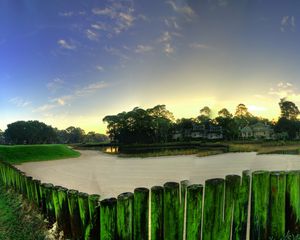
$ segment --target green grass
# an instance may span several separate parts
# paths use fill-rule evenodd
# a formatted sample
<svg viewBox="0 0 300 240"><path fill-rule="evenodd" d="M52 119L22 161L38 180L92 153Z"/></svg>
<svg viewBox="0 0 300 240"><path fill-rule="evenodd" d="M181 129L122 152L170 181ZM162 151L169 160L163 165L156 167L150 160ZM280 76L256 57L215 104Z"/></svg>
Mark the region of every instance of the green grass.
<svg viewBox="0 0 300 240"><path fill-rule="evenodd" d="M0 184L0 240L40 240L45 239L45 234L47 230L46 225L43 220L42 216L35 211L29 203L23 201L21 196L11 191L6 191Z"/></svg>
<svg viewBox="0 0 300 240"><path fill-rule="evenodd" d="M299 235L294 235L288 232L285 236L279 239L278 239L271 237L270 236L269 240L300 240L300 235L298 234Z"/></svg>
<svg viewBox="0 0 300 240"><path fill-rule="evenodd" d="M0 145L0 160L6 161L13 164L19 164L24 162L54 160L68 158L72 158L80 156L80 152L77 152L65 145L51 144L43 145L16 145L12 146Z"/></svg>

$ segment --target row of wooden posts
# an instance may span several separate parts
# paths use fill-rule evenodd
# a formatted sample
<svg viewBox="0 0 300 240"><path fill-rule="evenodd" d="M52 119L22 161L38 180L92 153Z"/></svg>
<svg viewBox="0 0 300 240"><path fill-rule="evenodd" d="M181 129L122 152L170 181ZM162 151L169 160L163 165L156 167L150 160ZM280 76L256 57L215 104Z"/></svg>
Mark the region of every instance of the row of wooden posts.
<svg viewBox="0 0 300 240"><path fill-rule="evenodd" d="M59 229L63 231L66 239L117 240L200 240L247 240L247 226L250 225L250 240L267 240L271 236L275 239L279 239L288 232L295 233L300 233L300 171L281 171L271 172L267 171L243 172L242 177L237 175L227 175L225 179L219 178L205 181L205 187L200 184L189 185L188 181L166 183L162 186L155 186L150 189L144 188L136 188L133 193L122 193L116 198L105 199L100 201L100 195L90 195L73 190L69 190L63 187L41 182L26 175L15 167L5 162L0 162L0 183L20 193L31 202L38 206L51 225L56 221ZM251 221L248 225L248 216Z"/></svg>

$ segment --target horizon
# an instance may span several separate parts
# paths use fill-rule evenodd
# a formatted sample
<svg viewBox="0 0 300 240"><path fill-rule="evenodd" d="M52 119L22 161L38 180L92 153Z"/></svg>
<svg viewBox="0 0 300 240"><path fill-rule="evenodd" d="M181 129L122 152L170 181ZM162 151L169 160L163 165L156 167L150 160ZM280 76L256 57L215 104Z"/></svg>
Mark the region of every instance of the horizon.
<svg viewBox="0 0 300 240"><path fill-rule="evenodd" d="M280 116L279 99L286 97L300 106L299 57L300 50L298 22L300 15L300 2L295 0L283 1L256 0L252 1L210 0L197 1L187 0L148 1L144 0L96 1L73 1L71 5L66 1L41 2L35 0L15 2L5 1L0 2L0 115L0 129L5 130L7 124L20 120L38 120L57 128L64 129L70 126L80 127L88 132L106 133L106 125L101 121L105 116L131 110L135 107L149 108L162 103L174 114L175 118L190 118L198 116L201 108L208 105L215 113L225 106L232 114L239 103L244 103L252 114L272 120Z"/></svg>

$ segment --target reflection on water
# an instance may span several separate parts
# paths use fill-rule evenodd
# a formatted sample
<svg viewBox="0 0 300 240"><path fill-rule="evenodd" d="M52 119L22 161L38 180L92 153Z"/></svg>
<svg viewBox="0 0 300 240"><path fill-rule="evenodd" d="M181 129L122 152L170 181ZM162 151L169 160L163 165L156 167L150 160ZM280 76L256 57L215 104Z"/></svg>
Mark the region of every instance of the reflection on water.
<svg viewBox="0 0 300 240"><path fill-rule="evenodd" d="M119 151L119 147L115 147L111 146L112 147L106 147L104 150L105 153L118 153Z"/></svg>

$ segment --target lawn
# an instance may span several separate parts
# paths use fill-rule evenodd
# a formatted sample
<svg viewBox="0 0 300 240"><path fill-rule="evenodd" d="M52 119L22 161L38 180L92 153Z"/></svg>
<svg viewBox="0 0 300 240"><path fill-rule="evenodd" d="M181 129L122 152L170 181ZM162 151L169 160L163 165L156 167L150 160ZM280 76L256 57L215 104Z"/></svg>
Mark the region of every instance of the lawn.
<svg viewBox="0 0 300 240"><path fill-rule="evenodd" d="M0 160L6 161L13 164L18 164L26 162L37 161L55 160L59 159L80 157L80 153L70 148L66 145L52 144L46 144L44 145L16 145L12 146L0 145Z"/></svg>
<svg viewBox="0 0 300 240"><path fill-rule="evenodd" d="M0 240L41 240L45 239L45 234L47 230L46 225L41 215L36 212L28 202L23 201L21 196L9 190L7 192L0 184Z"/></svg>

